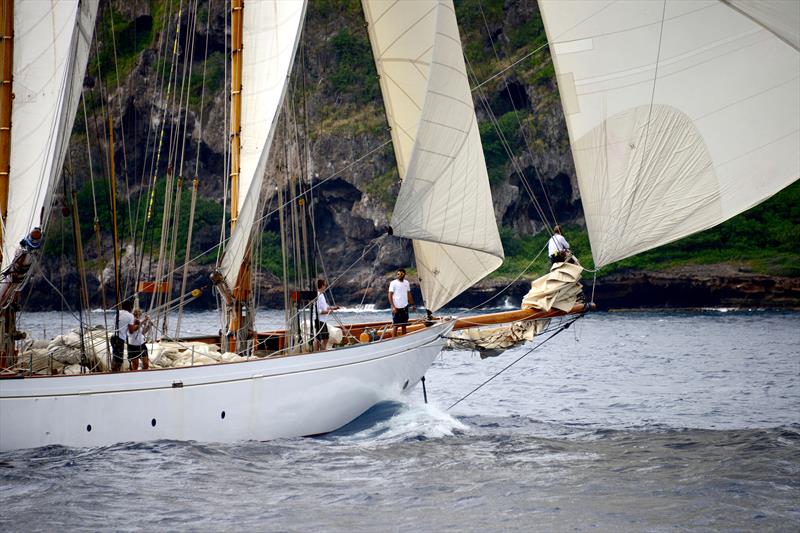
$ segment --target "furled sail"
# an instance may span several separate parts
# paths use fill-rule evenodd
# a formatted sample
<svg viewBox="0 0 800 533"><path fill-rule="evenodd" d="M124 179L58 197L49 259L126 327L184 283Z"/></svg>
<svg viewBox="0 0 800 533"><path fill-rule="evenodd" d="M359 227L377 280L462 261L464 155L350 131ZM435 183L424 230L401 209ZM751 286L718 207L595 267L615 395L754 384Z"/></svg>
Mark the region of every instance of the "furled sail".
<svg viewBox="0 0 800 533"><path fill-rule="evenodd" d="M3 242L2 271L8 267L21 240L26 237L34 226L46 227L49 214L49 207L62 167L81 92L98 5L98 0L27 1L17 0L14 6L13 93L8 211Z"/></svg>
<svg viewBox="0 0 800 533"><path fill-rule="evenodd" d="M539 5L547 32L568 128L594 261L599 267L714 226L757 204L800 177L800 5L795 1L771 0L744 2L739 0L661 1L540 0Z"/></svg>
<svg viewBox="0 0 800 533"><path fill-rule="evenodd" d="M500 266L504 257L495 218L488 178L452 0L420 0L412 2L399 2L387 0L362 0L395 151L399 174L403 181L391 221L395 234L414 239L414 251L424 299L428 309L435 311L464 290Z"/></svg>
<svg viewBox="0 0 800 533"><path fill-rule="evenodd" d="M278 116L278 111L285 95L290 70L299 40L306 7L306 0L266 0L257 2L246 2L243 31L243 42L241 134L241 160L239 194L239 214L238 221L229 241L221 266L221 270L229 287L235 288L241 264L245 258L253 227L257 217L263 178Z"/></svg>

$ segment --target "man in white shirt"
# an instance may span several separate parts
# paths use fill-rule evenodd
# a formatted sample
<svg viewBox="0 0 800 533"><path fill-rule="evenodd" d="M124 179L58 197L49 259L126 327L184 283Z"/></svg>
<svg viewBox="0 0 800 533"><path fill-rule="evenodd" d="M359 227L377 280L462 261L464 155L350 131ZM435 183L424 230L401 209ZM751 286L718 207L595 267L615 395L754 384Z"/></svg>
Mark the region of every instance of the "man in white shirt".
<svg viewBox="0 0 800 533"><path fill-rule="evenodd" d="M548 253L551 263L562 262L566 261L570 248L569 244L561 234L561 229L559 225L556 225L553 229L554 233L548 242Z"/></svg>
<svg viewBox="0 0 800 533"><path fill-rule="evenodd" d="M119 304L119 309L116 322L117 325L115 335L120 339L118 347L112 339L112 372L116 372L120 371L124 362L124 350L125 344L128 340L129 326L133 324L134 318L132 311L134 303L132 299L127 299Z"/></svg>
<svg viewBox="0 0 800 533"><path fill-rule="evenodd" d="M392 310L393 320L393 336L397 337L398 327L402 329L402 334L405 335L407 326L409 319L408 309L410 304L413 310L416 310L411 291L409 282L405 279L406 272L402 268L397 270L396 275L396 279L391 282L389 287L388 296L389 302Z"/></svg>
<svg viewBox="0 0 800 533"><path fill-rule="evenodd" d="M140 361L143 370L149 370L149 359L146 344L145 336L149 331L151 324L149 317L146 314L142 320L141 316L142 312L140 308L135 308L132 313L134 318L133 322L128 325L127 334L127 340L128 358L132 371L138 371Z"/></svg>
<svg viewBox="0 0 800 533"><path fill-rule="evenodd" d="M329 333L327 327L327 322L332 312L339 309L339 306L332 306L328 305L324 292L327 286L326 281L322 279L317 279L318 295L315 302L317 314L316 321L316 336L314 342L314 350L326 350L329 337Z"/></svg>

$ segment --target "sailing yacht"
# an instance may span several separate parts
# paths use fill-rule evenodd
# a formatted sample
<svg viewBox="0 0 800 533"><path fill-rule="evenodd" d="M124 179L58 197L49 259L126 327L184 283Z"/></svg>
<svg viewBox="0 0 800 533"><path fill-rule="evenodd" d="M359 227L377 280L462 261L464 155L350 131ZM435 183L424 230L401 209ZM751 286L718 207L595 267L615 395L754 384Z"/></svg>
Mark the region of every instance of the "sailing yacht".
<svg viewBox="0 0 800 533"><path fill-rule="evenodd" d="M495 316L461 323L439 319L410 324L408 334L394 338L386 324L348 325L347 337L361 341L332 351L305 353L304 342L285 332L253 332L249 266L267 161L302 28L307 3L293 0L271 0L260 2L232 2L231 233L219 269L211 276L224 304L229 333L222 340L231 352L265 355L235 362L117 374L95 373L76 375L8 375L0 381L0 450L48 445L91 446L156 439L230 441L315 435L336 430L382 400L410 391L422 378L454 329L507 319ZM380 74L403 187L393 219L394 234L413 239L426 307L433 312L503 263L503 255L452 1L428 1L402 5L370 0L363 2L376 62ZM65 107L40 111L60 133L49 173L37 182L42 195L36 208L21 208L28 218L8 224L9 229L47 223L36 216L48 204L60 171L66 138L73 120L98 2L61 1L53 7L39 3L16 2L14 20L32 24L26 31L14 30L16 41L41 34L56 20L52 42L39 41L39 53L17 60L16 53L27 44L15 45L14 81L25 78L18 73L56 65L52 85L40 90ZM564 315L560 309L517 312L511 319ZM4 243L4 269L19 251L10 232ZM17 152L12 141L11 206L22 194L13 178ZM14 306L7 306L6 337L13 346ZM19 291L24 284L25 272L9 279L8 291ZM51 61L56 50L68 59ZM192 341L219 342L218 336ZM22 250L27 258L38 252ZM12 128L12 140L21 134Z"/></svg>
<svg viewBox="0 0 800 533"><path fill-rule="evenodd" d="M762 201L798 178L800 117L797 25L783 2L763 2L757 7L737 0L698 2L558 2L541 0L540 5L552 49L595 260L600 266L712 226ZM366 333L380 324L352 325L348 336L362 341L331 351L312 353L292 352L286 332L253 333L248 265L265 167L302 26L306 3L292 0L233 2L232 183L231 236L214 282L224 302L231 348L239 353L269 347L272 355L236 362L120 374L98 373L70 376L14 375L0 378L0 450L48 445L91 446L156 439L230 441L315 435L337 429L380 401L409 391L421 380L454 329L506 321L540 319L588 310L570 290L570 302L555 302L562 270L541 282L546 310L540 308L452 321L435 319L410 325L407 336L374 338ZM362 1L403 185L391 220L395 235L412 239L425 304L433 312L502 264L503 257L452 0ZM48 204L63 161L63 149L73 118L98 3L85 0L56 3L14 2L14 18L32 25L5 31L16 40L38 34L43 51L20 60L14 47L13 81L24 79L20 72L56 65L50 94L57 105L42 112L55 135L46 137L53 149L28 146L31 151L53 155L36 191L43 190L41 202L23 210L30 218L12 226L10 209L3 246L3 273L20 257L34 258L37 251L17 246L33 225L47 228L39 213ZM15 331L13 305L3 313L5 357L12 357ZM17 205L14 173L17 131L12 128L9 205ZM65 14L48 44L41 36L62 9ZM5 290L19 291L27 272L7 277ZM54 61L47 55L57 49L68 60Z"/></svg>

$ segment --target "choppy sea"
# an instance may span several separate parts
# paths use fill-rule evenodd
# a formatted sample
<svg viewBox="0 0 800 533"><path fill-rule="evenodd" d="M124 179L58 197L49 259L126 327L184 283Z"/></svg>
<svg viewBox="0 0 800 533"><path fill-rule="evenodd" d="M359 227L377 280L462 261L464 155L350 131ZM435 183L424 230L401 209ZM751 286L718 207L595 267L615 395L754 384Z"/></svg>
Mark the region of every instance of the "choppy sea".
<svg viewBox="0 0 800 533"><path fill-rule="evenodd" d="M295 531L800 531L800 313L765 311L697 310L681 311L597 313L587 316L531 353L538 341L486 361L471 352L443 352L427 375L427 405L419 386L407 400L380 404L335 433L319 437L230 444L161 441L87 449L48 447L0 454L0 531L104 530ZM25 313L21 325L40 338L72 326L71 317L55 313ZM215 313L195 313L184 317L185 334L216 331L219 323ZM280 324L283 313L265 310L258 321L263 328ZM384 318L385 312L354 311L343 315L352 320ZM447 408L522 356L519 361L451 409Z"/></svg>

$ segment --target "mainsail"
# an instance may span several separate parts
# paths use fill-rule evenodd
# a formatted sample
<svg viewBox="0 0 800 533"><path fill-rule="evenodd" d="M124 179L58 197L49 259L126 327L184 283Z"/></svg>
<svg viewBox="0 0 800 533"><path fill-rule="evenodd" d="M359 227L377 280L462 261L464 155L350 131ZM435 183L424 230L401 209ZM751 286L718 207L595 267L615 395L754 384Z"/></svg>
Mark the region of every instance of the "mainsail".
<svg viewBox="0 0 800 533"><path fill-rule="evenodd" d="M540 0L539 4L549 41L571 143L595 265L602 266L713 226L761 202L800 177L800 5L796 1L766 0L759 2L707 0L691 2L671 0L656 1Z"/></svg>
<svg viewBox="0 0 800 533"><path fill-rule="evenodd" d="M269 151L275 131L280 106L284 98L291 68L299 40L306 7L306 0L266 0L246 3L243 26L243 43L241 131L241 151L238 201L239 215L221 264L221 270L229 288L235 289L241 265L246 256L257 214L260 194Z"/></svg>
<svg viewBox="0 0 800 533"><path fill-rule="evenodd" d="M434 312L461 292L500 266L504 257L495 218L488 178L453 5L451 0L422 0L411 2L399 2L387 0L362 0L395 151L399 174L403 181L392 219L394 233L414 240L415 257L426 307Z"/></svg>
<svg viewBox="0 0 800 533"><path fill-rule="evenodd" d="M19 0L14 3L14 32L13 93L10 169L7 218L5 224L2 251L2 271L8 267L21 240L36 226L46 227L51 201L61 170L81 91L99 0L66 0L57 2L23 1Z"/></svg>

